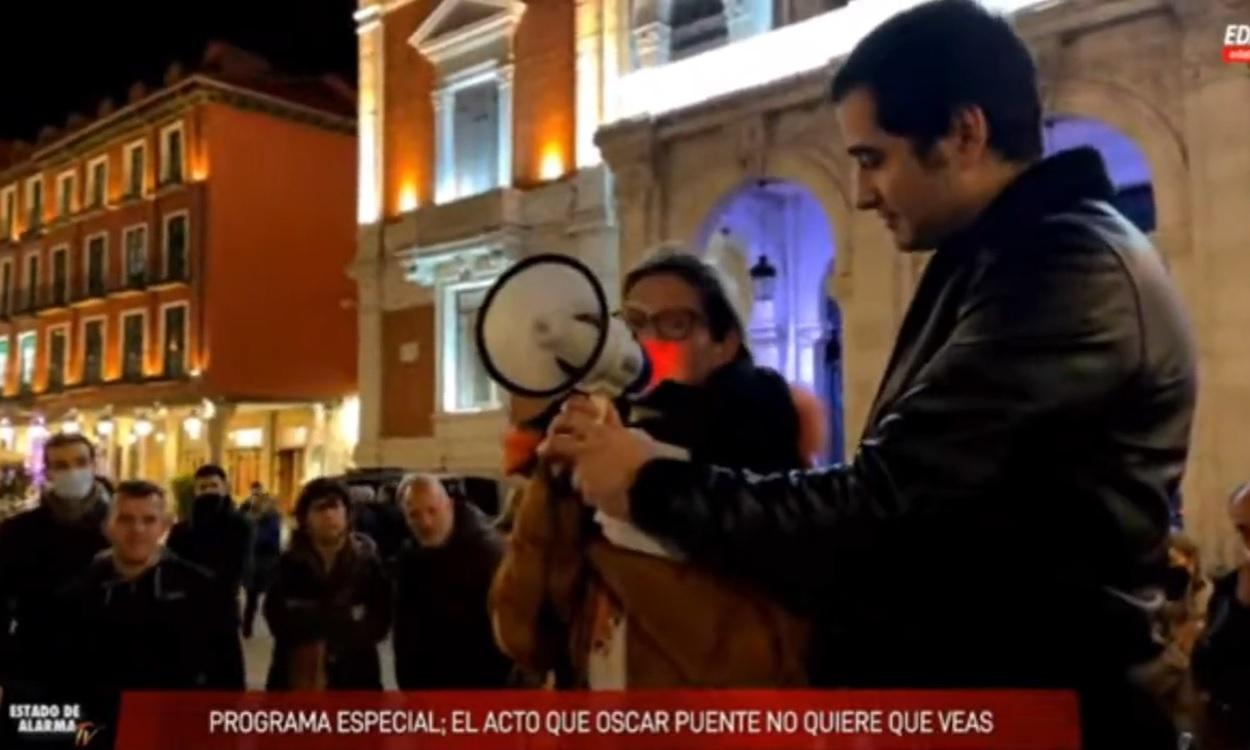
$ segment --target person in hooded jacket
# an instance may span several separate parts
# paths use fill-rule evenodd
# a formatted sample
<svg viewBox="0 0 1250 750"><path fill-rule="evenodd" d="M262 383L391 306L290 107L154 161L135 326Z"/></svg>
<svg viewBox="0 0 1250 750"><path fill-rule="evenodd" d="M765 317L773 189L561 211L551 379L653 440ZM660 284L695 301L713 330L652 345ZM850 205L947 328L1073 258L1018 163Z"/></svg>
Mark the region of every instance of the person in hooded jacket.
<svg viewBox="0 0 1250 750"><path fill-rule="evenodd" d="M347 487L332 479L318 478L305 485L295 506L297 527L278 563L274 579L264 599L263 614L276 642L267 680L267 690L378 690L382 689L378 643L384 639L390 627L390 587L375 545L367 537L350 531L351 499Z"/></svg>
<svg viewBox="0 0 1250 750"><path fill-rule="evenodd" d="M85 436L61 433L50 438L44 446L44 461L49 483L37 507L7 519L0 526L0 680L8 698L22 687L35 687L47 673L47 666L57 646L48 638L54 618L54 593L86 569L95 555L109 545L102 531L110 496L94 478L95 447Z"/></svg>
<svg viewBox="0 0 1250 750"><path fill-rule="evenodd" d="M396 565L396 598L394 636L395 661L398 686L404 690L501 688L507 686L512 663L500 652L493 639L486 603L490 584L503 554L503 539L481 511L467 501L452 499L437 477L413 474L401 483L398 494L413 536L402 547Z"/></svg>
<svg viewBox="0 0 1250 750"><path fill-rule="evenodd" d="M247 520L234 506L230 494L227 473L219 466L207 463L195 471L195 495L190 518L178 522L171 531L167 543L168 548L181 557L210 570L227 590L236 597L250 568L252 556L252 530Z"/></svg>

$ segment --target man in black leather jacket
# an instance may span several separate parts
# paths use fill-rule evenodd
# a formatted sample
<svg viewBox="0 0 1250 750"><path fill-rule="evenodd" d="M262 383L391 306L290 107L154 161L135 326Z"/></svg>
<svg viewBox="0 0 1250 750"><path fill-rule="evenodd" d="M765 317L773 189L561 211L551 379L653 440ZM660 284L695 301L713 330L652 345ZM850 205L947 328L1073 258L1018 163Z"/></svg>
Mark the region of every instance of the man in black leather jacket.
<svg viewBox="0 0 1250 750"><path fill-rule="evenodd" d="M857 206L880 214L902 250L936 248L903 323L857 452L845 465L762 478L691 463L655 459L649 439L610 422L596 426L581 402L568 405L544 446L547 454L574 460L582 494L598 507L676 543L695 561L756 582L818 623L810 676L816 684L904 687L1035 686L1078 690L1085 747L1175 748L1174 731L1131 672L1155 653L1147 622L1165 570L1169 496L1183 475L1195 397L1195 354L1188 327L1164 265L1145 237L1107 203L1114 193L1096 151L1082 149L1041 160L1040 103L1029 53L1005 22L965 0L940 0L898 15L867 36L842 65L831 86L845 145L855 164Z"/></svg>

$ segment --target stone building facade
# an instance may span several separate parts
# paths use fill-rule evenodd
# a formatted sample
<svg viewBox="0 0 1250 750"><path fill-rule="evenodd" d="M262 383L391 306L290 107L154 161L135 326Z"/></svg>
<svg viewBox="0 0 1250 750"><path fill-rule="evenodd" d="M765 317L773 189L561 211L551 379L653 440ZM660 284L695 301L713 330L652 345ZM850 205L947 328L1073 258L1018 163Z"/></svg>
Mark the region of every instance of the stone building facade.
<svg viewBox="0 0 1250 750"><path fill-rule="evenodd" d="M764 255L780 273L768 320L752 320L751 343L788 376L814 386L838 405L843 447L853 447L925 257L898 253L875 216L854 212L850 170L825 93L831 68L865 30L907 2L684 2L680 0L580 0L567 4L572 86L572 150L580 169L546 185L479 199L484 207L435 206L428 218L399 215L362 226L362 300L381 311L362 310L362 377L388 377L370 358L370 342L398 343L373 329L397 308L429 306L429 291L409 282L414 251L420 267L423 231L442 238L443 227L487 215L516 216L523 238L514 241L512 253L558 248L592 259L611 284L658 240L679 240L703 247L717 232L729 231L753 258ZM1010 13L1037 57L1047 112L1048 144L1054 150L1090 142L1101 150L1120 189L1121 205L1159 244L1191 315L1200 347L1201 395L1183 496L1186 525L1214 560L1230 561L1235 551L1225 514L1225 498L1237 483L1250 477L1250 454L1241 428L1250 418L1250 348L1244 336L1250 317L1244 286L1250 260L1244 248L1250 233L1250 69L1221 62L1225 25L1250 22L1250 0L993 0L989 4ZM489 467L498 450L476 420L502 420L502 414L444 417L422 438L390 438L378 427L388 406L362 383L365 419L359 458L435 466ZM524 13L561 3L530 2ZM438 316L421 312L427 327Z"/></svg>

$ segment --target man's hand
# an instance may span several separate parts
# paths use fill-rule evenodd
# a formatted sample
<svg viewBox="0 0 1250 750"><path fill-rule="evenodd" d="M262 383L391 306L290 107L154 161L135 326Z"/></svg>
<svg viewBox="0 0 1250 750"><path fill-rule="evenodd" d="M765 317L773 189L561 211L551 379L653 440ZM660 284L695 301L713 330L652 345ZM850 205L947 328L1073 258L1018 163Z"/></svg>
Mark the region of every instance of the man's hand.
<svg viewBox="0 0 1250 750"><path fill-rule="evenodd" d="M656 444L645 432L624 428L615 409L609 409L600 423L598 411L588 398L574 397L565 403L560 415L553 421L548 437L539 450L543 456L568 461L574 466L573 482L585 501L610 516L626 520L629 515L629 490L639 469L658 454Z"/></svg>
<svg viewBox="0 0 1250 750"><path fill-rule="evenodd" d="M581 394L573 394L562 404L560 412L549 425L546 437L540 444L537 450L539 455L551 461L559 463L572 463L575 457L574 453L584 436L600 421L599 409L589 397ZM615 406L610 406L608 410L619 424L619 418L615 413Z"/></svg>

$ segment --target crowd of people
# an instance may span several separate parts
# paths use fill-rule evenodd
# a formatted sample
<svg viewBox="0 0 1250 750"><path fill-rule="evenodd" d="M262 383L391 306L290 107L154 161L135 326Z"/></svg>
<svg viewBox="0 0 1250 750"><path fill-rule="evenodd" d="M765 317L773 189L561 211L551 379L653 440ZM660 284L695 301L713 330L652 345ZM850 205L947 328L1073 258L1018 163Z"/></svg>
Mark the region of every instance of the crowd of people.
<svg viewBox="0 0 1250 750"><path fill-rule="evenodd" d="M177 522L165 489L145 480L126 480L112 486L95 475L95 446L82 434L57 434L47 441L44 454L49 482L37 507L0 524L0 676L4 703L79 703L106 728L113 726L122 690L245 690L244 639L254 637L253 620L259 608L273 637L266 687L271 690L382 690L380 650L389 635L400 688L506 688L512 678L511 664L494 644L485 603L490 582L503 551L501 534L475 506L451 496L438 478L414 473L398 487L396 508L359 508L353 489L331 478L315 478L304 487L294 507L293 529L283 545L285 518L258 485L242 505L230 497L227 473L213 464L196 470L194 502L187 517ZM370 510L393 520L379 536L401 540L388 558L372 536L357 530ZM18 742L6 724L0 746Z"/></svg>

